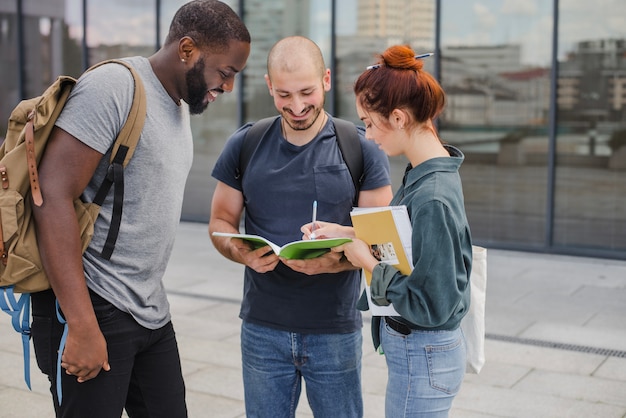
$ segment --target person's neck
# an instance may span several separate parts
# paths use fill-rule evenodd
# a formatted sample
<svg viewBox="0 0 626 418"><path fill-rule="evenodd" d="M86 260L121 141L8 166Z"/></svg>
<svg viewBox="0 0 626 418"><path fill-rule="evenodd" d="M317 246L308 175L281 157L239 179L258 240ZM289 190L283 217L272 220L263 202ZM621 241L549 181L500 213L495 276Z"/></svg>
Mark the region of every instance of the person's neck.
<svg viewBox="0 0 626 418"><path fill-rule="evenodd" d="M328 116L323 110L312 126L305 130L294 130L285 122L284 118L281 118L281 128L283 137L290 143L299 146L305 145L318 136L326 123Z"/></svg>
<svg viewBox="0 0 626 418"><path fill-rule="evenodd" d="M180 106L181 99L181 95L177 87L173 77L174 74L168 63L169 62L167 50L162 48L148 58L149 62L156 77L161 83L168 94L176 104Z"/></svg>
<svg viewBox="0 0 626 418"><path fill-rule="evenodd" d="M435 134L429 130L420 130L411 134L409 147L405 150L405 154L413 167L414 167L430 159L442 157L449 157L449 153Z"/></svg>

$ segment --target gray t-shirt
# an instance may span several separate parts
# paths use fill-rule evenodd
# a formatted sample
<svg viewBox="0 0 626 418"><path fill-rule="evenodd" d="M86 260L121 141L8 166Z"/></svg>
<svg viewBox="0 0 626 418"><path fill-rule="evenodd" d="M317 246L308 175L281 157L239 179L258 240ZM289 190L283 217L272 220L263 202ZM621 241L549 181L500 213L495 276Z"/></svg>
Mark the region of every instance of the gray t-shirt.
<svg viewBox="0 0 626 418"><path fill-rule="evenodd" d="M95 232L88 251L83 255L84 269L89 288L123 311L130 313L144 328L157 329L170 320L169 306L162 280L171 252L180 218L185 184L193 160L193 147L188 108L186 104L176 105L154 73L148 60L143 57L126 58L140 76L146 89L147 111L145 123L137 148L124 173L125 184L122 220L119 236L111 259L106 260L96 255L102 251L109 230L114 192L113 187L103 205L95 225ZM80 78L56 124L88 146L105 154L83 195L84 201L92 201L107 171L111 147L128 114L134 91L132 75L125 67L117 64L107 64L88 72Z"/></svg>

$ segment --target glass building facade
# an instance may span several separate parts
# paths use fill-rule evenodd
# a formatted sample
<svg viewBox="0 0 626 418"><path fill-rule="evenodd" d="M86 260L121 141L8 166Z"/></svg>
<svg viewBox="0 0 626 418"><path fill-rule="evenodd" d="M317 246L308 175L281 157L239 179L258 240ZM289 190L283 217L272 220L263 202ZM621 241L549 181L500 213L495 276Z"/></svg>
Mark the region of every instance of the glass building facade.
<svg viewBox="0 0 626 418"><path fill-rule="evenodd" d="M436 52L424 65L440 80L447 94L447 107L437 122L441 139L462 149L467 157L461 171L469 220L475 241L486 247L626 259L626 2L619 0L588 2L581 0L322 0L232 0L226 2L242 16L253 37L250 59L232 94L222 96L203 115L191 117L195 144L194 164L185 192L183 220L208 221L214 181L209 174L228 136L243 123L276 114L263 77L268 49L282 37L299 34L310 38L319 44L332 74L332 89L326 99L326 108L331 114L357 122L352 82L388 45L409 44L418 52ZM135 55L149 56L164 42L172 15L185 0L0 0L0 132L5 133L9 113L20 99L37 95L60 74L78 76L87 66L107 58ZM401 157L391 158L394 187L398 187L407 162Z"/></svg>

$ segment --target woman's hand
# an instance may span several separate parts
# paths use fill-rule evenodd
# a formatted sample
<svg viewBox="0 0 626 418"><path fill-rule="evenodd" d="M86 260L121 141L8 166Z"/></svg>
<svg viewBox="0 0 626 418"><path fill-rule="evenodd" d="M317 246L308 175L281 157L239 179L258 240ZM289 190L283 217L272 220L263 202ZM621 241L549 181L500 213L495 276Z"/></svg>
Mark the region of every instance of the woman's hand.
<svg viewBox="0 0 626 418"><path fill-rule="evenodd" d="M342 238L346 237L351 238L355 238L354 229L351 227L329 222L317 221L314 223L310 223L306 224L301 227L301 232L303 232L303 240L313 239L336 238Z"/></svg>
<svg viewBox="0 0 626 418"><path fill-rule="evenodd" d="M348 261L355 266L371 272L373 269L379 262L372 254L371 247L365 242L354 237L352 241L330 249L334 252L343 252Z"/></svg>

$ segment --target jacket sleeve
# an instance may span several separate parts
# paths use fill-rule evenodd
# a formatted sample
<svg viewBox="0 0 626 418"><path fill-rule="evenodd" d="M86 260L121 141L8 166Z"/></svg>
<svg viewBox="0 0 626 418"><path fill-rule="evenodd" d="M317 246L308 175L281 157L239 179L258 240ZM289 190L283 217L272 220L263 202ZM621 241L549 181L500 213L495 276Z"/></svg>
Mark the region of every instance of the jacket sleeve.
<svg viewBox="0 0 626 418"><path fill-rule="evenodd" d="M438 201L430 201L418 209L412 216L412 252L414 268L410 275L404 275L392 266L379 264L372 273L371 292L373 301L380 305L393 304L398 313L406 320L420 327L434 328L444 326L454 316L465 311L464 301L468 299L465 295L468 284L468 272L466 268L464 252L459 234L459 229L447 206Z"/></svg>

